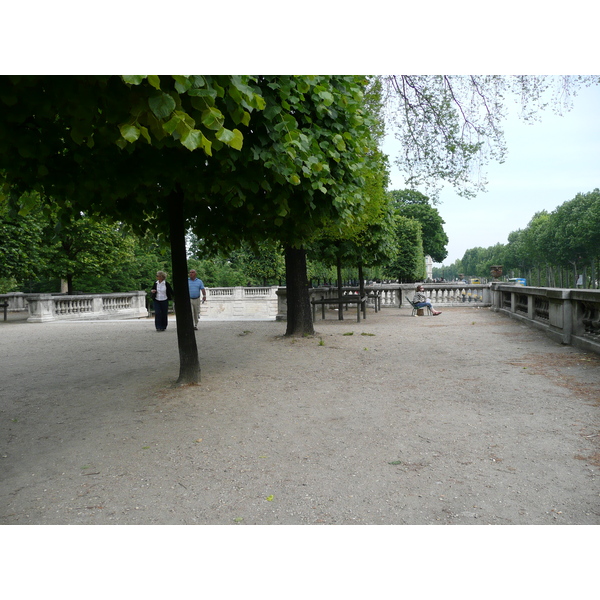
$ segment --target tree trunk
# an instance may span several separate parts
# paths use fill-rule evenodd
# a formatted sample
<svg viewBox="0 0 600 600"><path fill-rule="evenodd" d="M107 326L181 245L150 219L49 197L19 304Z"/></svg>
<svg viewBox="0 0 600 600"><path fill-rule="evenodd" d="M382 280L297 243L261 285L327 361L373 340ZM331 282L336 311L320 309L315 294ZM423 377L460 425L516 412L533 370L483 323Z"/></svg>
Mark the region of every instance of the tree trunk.
<svg viewBox="0 0 600 600"><path fill-rule="evenodd" d="M314 330L310 300L308 289L306 257L306 250L286 247L285 252L286 282L287 308L287 323L286 336L293 336L314 335Z"/></svg>
<svg viewBox="0 0 600 600"><path fill-rule="evenodd" d="M338 254L337 261L337 290L338 298L342 298L342 286L343 288L341 269L341 259ZM344 316L343 314L344 310L344 306L341 302L338 306L338 320L343 320Z"/></svg>
<svg viewBox="0 0 600 600"><path fill-rule="evenodd" d="M73 275L68 273L67 278L67 294L69 295L73 295ZM61 293L62 291L62 281L61 283Z"/></svg>
<svg viewBox="0 0 600 600"><path fill-rule="evenodd" d="M362 262L359 262L358 266L359 288L359 294L360 298L364 297L365 293L364 279L363 270L363 266Z"/></svg>
<svg viewBox="0 0 600 600"><path fill-rule="evenodd" d="M182 191L178 189L168 197L169 209L169 232L173 267L172 281L175 297L176 323L179 354L180 358L180 370L177 385L196 384L200 381L200 369L197 346L194 331L188 284L187 260L185 240L184 200Z"/></svg>

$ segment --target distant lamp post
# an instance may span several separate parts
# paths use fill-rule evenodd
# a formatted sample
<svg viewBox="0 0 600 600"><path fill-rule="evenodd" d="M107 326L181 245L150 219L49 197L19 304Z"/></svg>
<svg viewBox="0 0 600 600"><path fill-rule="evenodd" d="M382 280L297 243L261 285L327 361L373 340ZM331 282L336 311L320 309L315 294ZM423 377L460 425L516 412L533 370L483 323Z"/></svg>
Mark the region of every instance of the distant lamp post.
<svg viewBox="0 0 600 600"><path fill-rule="evenodd" d="M496 266L492 266L491 265L490 270L492 277L493 275L494 281L497 281L499 277L501 277L503 273L503 267L502 265L498 265Z"/></svg>

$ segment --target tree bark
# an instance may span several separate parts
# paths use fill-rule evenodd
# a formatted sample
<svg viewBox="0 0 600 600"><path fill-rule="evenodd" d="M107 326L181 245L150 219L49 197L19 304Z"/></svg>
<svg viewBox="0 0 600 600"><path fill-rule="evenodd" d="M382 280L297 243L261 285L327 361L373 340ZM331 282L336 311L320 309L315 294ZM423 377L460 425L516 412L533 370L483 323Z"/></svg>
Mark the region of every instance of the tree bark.
<svg viewBox="0 0 600 600"><path fill-rule="evenodd" d="M169 233L172 257L172 285L175 297L176 323L179 354L180 358L180 370L177 385L196 384L200 381L200 369L196 339L194 331L188 284L187 258L185 240L184 200L181 190L177 189L168 197Z"/></svg>
<svg viewBox="0 0 600 600"><path fill-rule="evenodd" d="M306 250L286 247L285 252L286 282L287 310L287 323L286 336L314 335L314 330L310 300L308 288L306 257Z"/></svg>
<svg viewBox="0 0 600 600"><path fill-rule="evenodd" d="M343 286L341 270L342 270L341 265L341 259L338 253L336 265L337 275L337 290L338 298L342 298L342 288ZM338 306L338 320L344 320L344 306L341 302Z"/></svg>
<svg viewBox="0 0 600 600"><path fill-rule="evenodd" d="M358 266L359 288L359 294L360 298L364 297L365 296L364 275L363 270L363 266L362 262L359 262Z"/></svg>

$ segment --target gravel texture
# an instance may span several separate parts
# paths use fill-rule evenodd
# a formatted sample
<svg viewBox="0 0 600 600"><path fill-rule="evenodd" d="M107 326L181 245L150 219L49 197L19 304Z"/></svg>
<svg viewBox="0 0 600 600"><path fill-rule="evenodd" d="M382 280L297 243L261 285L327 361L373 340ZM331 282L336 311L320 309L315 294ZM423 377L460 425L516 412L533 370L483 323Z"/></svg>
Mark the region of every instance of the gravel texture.
<svg viewBox="0 0 600 600"><path fill-rule="evenodd" d="M212 524L216 525L321 524L417 525L434 524L600 524L600 367L600 357L554 343L539 332L489 310L463 307L444 310L442 316L413 318L407 309L384 309L358 324L350 311L341 322L334 311L315 323L315 337L286 338L284 322L201 321L197 334L202 370L200 386L173 387L179 365L174 321L166 332L157 334L151 321L27 323L15 318L0 325L2 384L0 404L0 524Z"/></svg>

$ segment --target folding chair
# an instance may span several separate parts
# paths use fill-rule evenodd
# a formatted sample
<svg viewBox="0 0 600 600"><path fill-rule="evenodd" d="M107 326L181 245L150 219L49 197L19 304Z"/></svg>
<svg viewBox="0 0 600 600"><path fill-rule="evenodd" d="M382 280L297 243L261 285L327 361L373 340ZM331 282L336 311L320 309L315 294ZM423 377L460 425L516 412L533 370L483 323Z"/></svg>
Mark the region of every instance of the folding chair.
<svg viewBox="0 0 600 600"><path fill-rule="evenodd" d="M412 315L410 316L419 316L417 311L426 309L428 315L433 315L432 310L430 306L428 305L421 307L418 306L417 303L413 303L406 295L405 297L406 301L411 305L412 309Z"/></svg>

